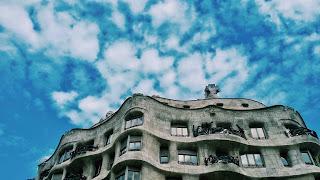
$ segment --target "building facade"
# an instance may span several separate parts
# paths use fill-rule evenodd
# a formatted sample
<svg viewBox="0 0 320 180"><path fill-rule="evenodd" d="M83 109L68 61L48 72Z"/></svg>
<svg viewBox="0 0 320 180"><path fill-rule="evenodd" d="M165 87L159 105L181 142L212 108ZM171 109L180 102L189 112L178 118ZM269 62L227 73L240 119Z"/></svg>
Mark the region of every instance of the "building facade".
<svg viewBox="0 0 320 180"><path fill-rule="evenodd" d="M173 100L154 96L145 96L141 94L135 94L127 99L115 113L107 113L107 117L88 129L73 129L65 133L61 138L58 146L52 156L38 167L38 180L91 180L179 180L262 179L294 179L309 180L320 179L320 144L316 133L308 129L299 113L290 107L279 105L267 107L261 103L250 99L232 98L217 98L218 89L213 85L208 85L205 90L206 98L202 99L186 101Z"/></svg>

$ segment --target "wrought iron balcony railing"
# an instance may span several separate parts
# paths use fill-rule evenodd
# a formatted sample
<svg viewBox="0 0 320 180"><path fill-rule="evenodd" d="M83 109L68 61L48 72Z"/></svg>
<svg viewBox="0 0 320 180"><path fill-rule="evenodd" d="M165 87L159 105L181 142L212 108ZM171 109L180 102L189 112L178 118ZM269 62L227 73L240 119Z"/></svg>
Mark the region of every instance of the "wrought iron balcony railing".
<svg viewBox="0 0 320 180"><path fill-rule="evenodd" d="M226 164L230 163L237 164L235 165L239 166L239 157L235 156L227 155L215 156L217 155L209 155L209 157L205 157L204 162L206 166L218 163L222 163Z"/></svg>
<svg viewBox="0 0 320 180"><path fill-rule="evenodd" d="M211 127L211 124L213 123L202 123L201 126L197 126L196 128L193 124L193 133L194 137L196 137L200 135L219 134L217 133L231 134L239 136L245 139L246 139L244 132L244 131L241 127L237 125L238 130L234 129L230 127L229 128L217 127Z"/></svg>
<svg viewBox="0 0 320 180"><path fill-rule="evenodd" d="M71 151L71 159L72 159L79 155L86 153L88 151L94 151L98 149L98 147L97 146L89 145L80 145L82 146L78 146L72 153Z"/></svg>
<svg viewBox="0 0 320 180"><path fill-rule="evenodd" d="M87 179L86 176L85 176L81 174L77 174L69 173L71 174L67 174L67 176L63 179L66 180L86 180Z"/></svg>
<svg viewBox="0 0 320 180"><path fill-rule="evenodd" d="M310 135L316 138L318 138L318 136L316 132L312 130L302 127L298 127L296 128L289 129L286 131L286 135L289 137L304 135Z"/></svg>

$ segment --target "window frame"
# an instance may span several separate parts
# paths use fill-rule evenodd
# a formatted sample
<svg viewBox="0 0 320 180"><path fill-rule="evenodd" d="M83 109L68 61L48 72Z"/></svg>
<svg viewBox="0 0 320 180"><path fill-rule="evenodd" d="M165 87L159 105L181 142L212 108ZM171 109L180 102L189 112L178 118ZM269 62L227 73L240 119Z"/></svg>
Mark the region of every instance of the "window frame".
<svg viewBox="0 0 320 180"><path fill-rule="evenodd" d="M119 156L120 156L126 153L127 151L128 141L128 137L124 138L120 143L120 149Z"/></svg>
<svg viewBox="0 0 320 180"><path fill-rule="evenodd" d="M287 152L280 152L279 156L280 158L280 160L283 166L286 167L291 167L292 166L291 163L290 159Z"/></svg>
<svg viewBox="0 0 320 180"><path fill-rule="evenodd" d="M105 145L107 145L111 144L113 135L113 129L108 131L105 133Z"/></svg>
<svg viewBox="0 0 320 180"><path fill-rule="evenodd" d="M160 164L165 164L169 163L170 160L169 157L170 159L169 154L170 153L168 148L166 147L160 147L160 153L159 158ZM166 158L167 160L166 161L162 161L162 158Z"/></svg>
<svg viewBox="0 0 320 180"><path fill-rule="evenodd" d="M262 127L250 127L250 133L252 138L255 139L261 139L259 140L267 139L267 137L265 129ZM264 134L263 135L263 137L262 137L260 133Z"/></svg>
<svg viewBox="0 0 320 180"><path fill-rule="evenodd" d="M128 166L126 166L123 170L116 174L116 176L115 180L139 180L143 179L141 177L142 174L141 173L141 168L137 168ZM133 173L133 177L129 177L130 174L128 173ZM138 177L136 177L136 176L138 172Z"/></svg>
<svg viewBox="0 0 320 180"><path fill-rule="evenodd" d="M180 124L171 124L170 133L171 131L171 136L186 137L190 136L189 135L189 132L188 125Z"/></svg>
<svg viewBox="0 0 320 180"><path fill-rule="evenodd" d="M130 129L130 128L143 125L144 121L144 113L143 113L139 111L135 111L137 112L132 112L127 115L125 119L125 123L124 127L125 131L126 129Z"/></svg>
<svg viewBox="0 0 320 180"><path fill-rule="evenodd" d="M315 165L315 163L311 154L308 150L303 150L299 153L301 153L301 157L304 163L308 165ZM307 154L308 160L309 158L310 163L306 162L304 158L303 154Z"/></svg>
<svg viewBox="0 0 320 180"><path fill-rule="evenodd" d="M131 151L140 151L142 148L142 136L137 136L129 135L128 139L129 137L128 150ZM134 148L131 148L131 144L134 144ZM137 149L136 145L139 144L139 146Z"/></svg>
<svg viewBox="0 0 320 180"><path fill-rule="evenodd" d="M197 165L199 164L197 152L196 151L188 150L178 150L178 164L189 165ZM182 160L179 159L182 158ZM194 159L195 161L195 162L193 161Z"/></svg>
<svg viewBox="0 0 320 180"><path fill-rule="evenodd" d="M264 161L262 155L259 153L243 153L245 154L241 154L240 157L241 166L246 168L251 167L258 167L256 168L264 167ZM245 159L246 163L243 163ZM256 163L260 161L262 163ZM259 158L256 157L259 156ZM243 158L244 157L246 158Z"/></svg>
<svg viewBox="0 0 320 180"><path fill-rule="evenodd" d="M57 162L57 164L60 164L70 159L71 159L71 154L73 150L73 146L68 146L70 147L63 148L63 149L60 154L59 158Z"/></svg>
<svg viewBox="0 0 320 180"><path fill-rule="evenodd" d="M94 166L95 167L94 172L93 178L99 176L100 172L101 174L102 164L102 160L103 162L102 158L100 158L96 160Z"/></svg>

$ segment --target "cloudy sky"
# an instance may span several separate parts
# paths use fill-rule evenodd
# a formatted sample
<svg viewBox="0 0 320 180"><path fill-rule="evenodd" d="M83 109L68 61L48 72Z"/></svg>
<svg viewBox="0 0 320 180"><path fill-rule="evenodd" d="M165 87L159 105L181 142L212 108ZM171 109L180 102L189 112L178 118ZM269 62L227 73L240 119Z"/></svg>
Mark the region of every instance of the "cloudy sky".
<svg viewBox="0 0 320 180"><path fill-rule="evenodd" d="M164 97L176 99L193 99L202 98L205 85L209 83L217 83L221 89L220 97L241 97L255 99L269 105L283 104L293 107L301 113L308 126L320 133L320 0L247 0L231 1L209 0L198 1L152 0L113 0L92 0L88 1L62 0L53 1L45 0L0 0L0 152L2 179L25 179L35 176L38 163L53 152L62 134L69 129L76 127L87 127L98 121L107 111L116 110L127 97L136 92L140 92L149 95L157 94Z"/></svg>

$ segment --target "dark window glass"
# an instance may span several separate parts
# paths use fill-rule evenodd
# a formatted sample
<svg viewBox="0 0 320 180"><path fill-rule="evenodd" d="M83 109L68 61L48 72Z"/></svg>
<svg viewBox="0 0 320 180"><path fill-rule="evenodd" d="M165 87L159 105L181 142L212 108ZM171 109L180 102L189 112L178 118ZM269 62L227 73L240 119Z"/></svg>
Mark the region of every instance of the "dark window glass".
<svg viewBox="0 0 320 180"><path fill-rule="evenodd" d="M117 180L125 180L125 173L123 173L119 175L114 179Z"/></svg>
<svg viewBox="0 0 320 180"><path fill-rule="evenodd" d="M245 107L249 107L249 104L245 103L242 103L242 106Z"/></svg>
<svg viewBox="0 0 320 180"><path fill-rule="evenodd" d="M216 105L220 107L223 107L223 103L217 103Z"/></svg>
<svg viewBox="0 0 320 180"><path fill-rule="evenodd" d="M126 138L121 141L120 152L120 156L125 153L126 153L127 143L127 138Z"/></svg>
<svg viewBox="0 0 320 180"><path fill-rule="evenodd" d="M110 144L112 140L113 131L108 131L110 132L107 132L105 136L106 140L106 145Z"/></svg>
<svg viewBox="0 0 320 180"><path fill-rule="evenodd" d="M289 159L288 161L288 156L286 152L282 152L281 154L280 152L280 158L283 165L287 167L288 166L290 166Z"/></svg>
<svg viewBox="0 0 320 180"><path fill-rule="evenodd" d="M141 178L140 171L136 170L129 170L128 173L128 180L141 180Z"/></svg>
<svg viewBox="0 0 320 180"><path fill-rule="evenodd" d="M168 163L169 161L169 152L167 147L161 147L160 150L160 163L165 164L163 163Z"/></svg>
<svg viewBox="0 0 320 180"><path fill-rule="evenodd" d="M60 156L58 163L61 163L70 159L71 157L72 148L68 148L64 150L63 150L62 154Z"/></svg>
<svg viewBox="0 0 320 180"><path fill-rule="evenodd" d="M97 161L96 159L95 166L95 172L93 177L95 177L99 175L101 170L102 163L102 159L98 159Z"/></svg>

